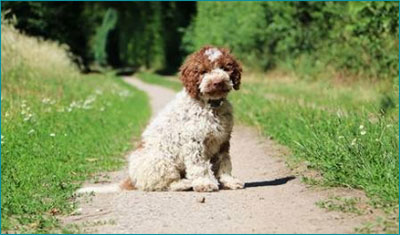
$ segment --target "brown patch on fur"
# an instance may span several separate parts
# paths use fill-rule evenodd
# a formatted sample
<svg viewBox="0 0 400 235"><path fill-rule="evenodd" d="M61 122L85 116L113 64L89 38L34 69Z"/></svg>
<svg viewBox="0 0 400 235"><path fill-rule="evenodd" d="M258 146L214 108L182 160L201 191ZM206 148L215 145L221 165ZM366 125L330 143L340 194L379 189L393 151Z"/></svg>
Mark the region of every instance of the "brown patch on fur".
<svg viewBox="0 0 400 235"><path fill-rule="evenodd" d="M227 141L223 143L220 148L219 153L224 153L229 152L230 146L230 145L229 141Z"/></svg>
<svg viewBox="0 0 400 235"><path fill-rule="evenodd" d="M134 190L135 188L133 184L132 183L131 179L129 177L127 178L123 181L120 183L119 187L124 190Z"/></svg>
<svg viewBox="0 0 400 235"><path fill-rule="evenodd" d="M242 71L242 67L238 62L233 56L228 49L224 48L219 48L212 46L205 46L188 57L180 68L180 79L189 95L193 98L198 98L200 92L199 85L201 83L202 75L210 71L215 68L221 68L229 74L233 84L233 89L238 90L240 86L241 75ZM222 54L219 58L212 62L208 58L208 56L204 54L206 50L211 48L217 48Z"/></svg>
<svg viewBox="0 0 400 235"><path fill-rule="evenodd" d="M211 158L210 162L212 166L212 168L211 168L215 175L217 174L220 166L221 158L218 156L223 153L228 153L230 148L230 143L231 142L227 141L222 144L221 145L219 150L218 153Z"/></svg>
<svg viewBox="0 0 400 235"><path fill-rule="evenodd" d="M217 174L219 170L220 164L220 160L221 160L218 156L218 154L212 157L210 162L212 167L211 168L212 172L213 170L214 175L218 175Z"/></svg>

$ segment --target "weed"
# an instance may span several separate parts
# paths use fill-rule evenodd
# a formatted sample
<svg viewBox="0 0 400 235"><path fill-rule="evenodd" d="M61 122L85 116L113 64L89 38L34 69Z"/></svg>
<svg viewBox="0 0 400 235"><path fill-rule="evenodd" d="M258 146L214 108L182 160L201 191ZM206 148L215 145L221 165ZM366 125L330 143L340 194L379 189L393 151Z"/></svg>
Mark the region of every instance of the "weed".
<svg viewBox="0 0 400 235"><path fill-rule="evenodd" d="M350 197L351 198L341 197L332 197L327 200L322 200L317 202L316 205L329 211L339 211L343 212L352 213L359 215L363 214L362 209L361 211L358 207L357 209L357 205L360 201L360 198Z"/></svg>
<svg viewBox="0 0 400 235"><path fill-rule="evenodd" d="M374 222L369 222L364 224L360 227L356 228L355 231L357 233L364 234L368 234L381 233L382 231L386 234L398 234L399 223L398 222L398 214L397 217L392 218L382 217L377 217Z"/></svg>

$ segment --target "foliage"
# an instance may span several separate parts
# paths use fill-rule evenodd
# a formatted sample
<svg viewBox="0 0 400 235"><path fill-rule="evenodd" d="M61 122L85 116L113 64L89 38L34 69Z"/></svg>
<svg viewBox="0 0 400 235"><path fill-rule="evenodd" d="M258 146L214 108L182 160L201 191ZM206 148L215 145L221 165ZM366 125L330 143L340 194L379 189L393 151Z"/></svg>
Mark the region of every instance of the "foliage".
<svg viewBox="0 0 400 235"><path fill-rule="evenodd" d="M102 25L98 28L95 37L93 48L94 53L95 61L102 65L107 65L107 44L111 31L115 29L118 18L118 13L113 9L109 8L105 13Z"/></svg>
<svg viewBox="0 0 400 235"><path fill-rule="evenodd" d="M185 55L206 44L213 44L231 48L234 52L249 68L263 70L277 68L293 72L303 78L328 78L333 77L343 80L354 77L390 80L398 76L398 2L200 2L196 3L166 2L81 2L77 3L59 2L55 3L37 2L4 2L1 10L12 10L9 15L16 14L18 21L17 27L31 34L53 39L69 45L73 53L82 57L85 65L95 61L115 67L129 66L136 68L143 66L169 74L175 73ZM111 30L112 20L107 17L112 15L119 15L115 27ZM197 14L192 18L197 5Z"/></svg>
<svg viewBox="0 0 400 235"><path fill-rule="evenodd" d="M161 12L162 6L160 2L148 3L139 3L132 4L125 6L126 10L122 11L121 20L119 26L120 43L118 45L121 60L128 64L136 67L143 66L147 68L161 68L164 63L164 53L163 48L164 39L162 36L162 29L163 25Z"/></svg>
<svg viewBox="0 0 400 235"><path fill-rule="evenodd" d="M4 2L1 4L2 12L8 12L7 17L17 16L17 21L16 28L21 29L29 35L38 36L65 44L67 44L74 55L79 55L83 60L83 61L76 57L74 58L76 62L83 66L87 66L87 62L91 57L88 43L90 35L94 26L93 22L87 20L85 15L81 14L85 7L85 2Z"/></svg>
<svg viewBox="0 0 400 235"><path fill-rule="evenodd" d="M82 181L100 171L115 169L123 162L122 156L131 146L131 136L138 136L150 113L146 96L145 94L124 84L119 80L110 75L81 75L69 60L65 48L56 43L25 36L3 21L1 27L1 71L1 175L2 179L1 190L1 224L2 232L22 232L47 233L60 226L55 216L71 212L75 208L70 199Z"/></svg>
<svg viewBox="0 0 400 235"><path fill-rule="evenodd" d="M201 47L206 44L211 44L221 46L225 46L231 48L236 55L250 63L253 59L257 59L255 54L259 49L259 44L263 39L264 35L263 31L267 28L266 21L262 19L265 17L263 5L258 2L198 2L197 9L197 14L194 19L191 26L184 37L184 45L187 50L191 52Z"/></svg>
<svg viewBox="0 0 400 235"><path fill-rule="evenodd" d="M322 77L331 76L335 74L352 75L382 79L392 79L398 76L398 7L399 2L228 2L199 2L197 13L184 37L184 48L191 52L205 44L213 44L231 48L238 57L244 61L247 66L264 70L276 67L282 68L294 72L302 77Z"/></svg>
<svg viewBox="0 0 400 235"><path fill-rule="evenodd" d="M189 2L184 3L172 2L78 2L74 3L64 2L4 2L2 6L2 11L10 11L8 17L15 15L18 20L16 27L31 35L40 36L68 44L77 60L81 57L87 69L89 69L89 65L94 62L103 66L122 67L128 66L133 68L144 67L160 70L165 73L175 73L185 54L180 47L183 30L189 23L190 16L195 12L195 3Z"/></svg>
<svg viewBox="0 0 400 235"><path fill-rule="evenodd" d="M121 3L110 5L116 8L120 14L120 19L118 25L118 40L116 43L119 49L119 59L127 66L139 67L141 66L166 73L175 73L183 58L184 55L179 46L183 34L180 28L188 26L190 16L194 10L194 3L162 2L130 2L128 3Z"/></svg>

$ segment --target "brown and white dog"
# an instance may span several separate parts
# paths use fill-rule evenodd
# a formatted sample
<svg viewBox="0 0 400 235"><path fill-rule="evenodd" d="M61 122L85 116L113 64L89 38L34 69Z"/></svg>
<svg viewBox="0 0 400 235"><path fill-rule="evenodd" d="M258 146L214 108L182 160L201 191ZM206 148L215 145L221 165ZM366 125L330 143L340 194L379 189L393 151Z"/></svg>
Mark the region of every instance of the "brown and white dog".
<svg viewBox="0 0 400 235"><path fill-rule="evenodd" d="M230 189L240 189L244 187L243 183L231 175L232 167L229 151L231 134L233 125L232 106L226 98L231 89L239 90L242 68L238 62L227 49L210 46L206 46L188 57L180 69L180 78L185 88L176 95L175 99L165 107L146 129L142 135L142 146L132 153L129 159L129 179L117 188L133 188L146 191L162 191L166 190L179 191L192 189L199 192L217 191L221 188ZM107 192L107 190L84 189L80 192L97 191ZM110 186L109 191L113 191Z"/></svg>

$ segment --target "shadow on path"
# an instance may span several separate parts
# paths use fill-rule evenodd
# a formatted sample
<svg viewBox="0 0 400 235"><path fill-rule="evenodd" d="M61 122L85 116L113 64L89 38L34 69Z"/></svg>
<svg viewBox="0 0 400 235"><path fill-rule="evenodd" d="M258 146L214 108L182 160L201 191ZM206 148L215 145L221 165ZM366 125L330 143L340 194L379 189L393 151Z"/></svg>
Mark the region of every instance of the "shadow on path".
<svg viewBox="0 0 400 235"><path fill-rule="evenodd" d="M295 176L287 176L289 177L280 178L268 181L263 181L251 182L245 183L245 188L257 187L268 186L275 186L284 184L296 178Z"/></svg>

